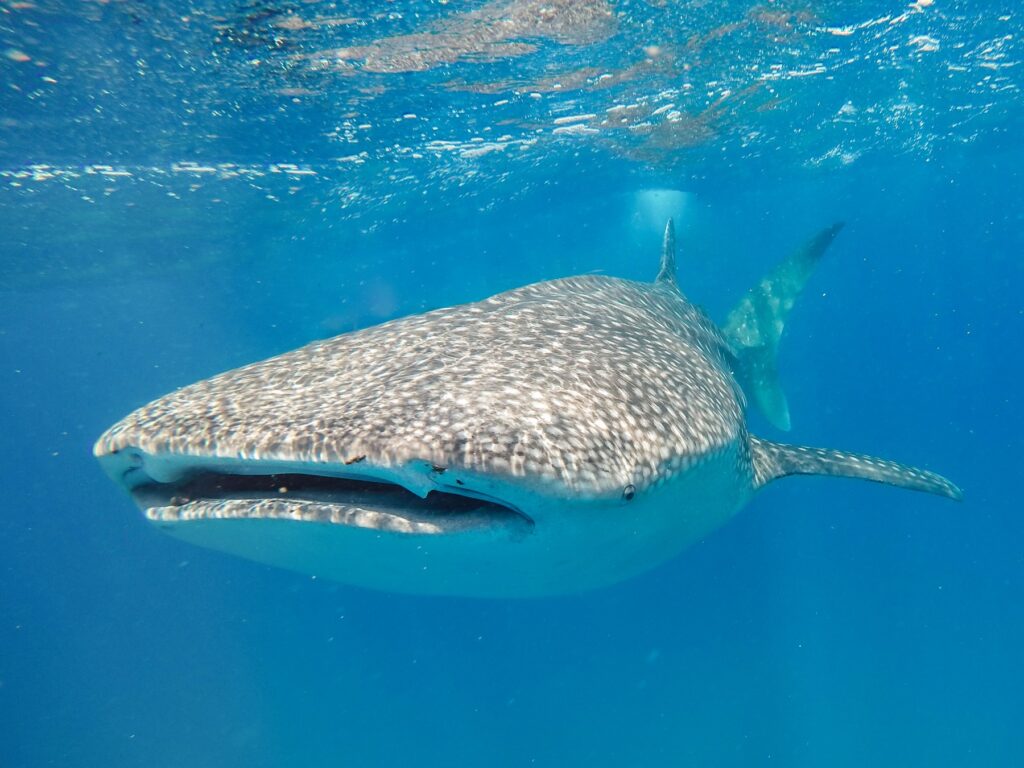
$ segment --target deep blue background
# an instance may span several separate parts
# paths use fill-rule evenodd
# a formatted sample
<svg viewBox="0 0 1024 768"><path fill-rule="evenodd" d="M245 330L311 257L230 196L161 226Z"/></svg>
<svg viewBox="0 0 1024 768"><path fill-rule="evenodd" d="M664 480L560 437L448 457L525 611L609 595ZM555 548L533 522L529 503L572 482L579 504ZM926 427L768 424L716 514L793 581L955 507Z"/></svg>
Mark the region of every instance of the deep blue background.
<svg viewBox="0 0 1024 768"><path fill-rule="evenodd" d="M795 164L768 151L742 163L706 152L697 165L640 166L596 148L553 147L545 161L517 165L498 154L480 164L493 181L406 193L354 213L342 205L336 177L260 184L179 177L142 181L5 182L0 198L0 473L0 766L566 766L1010 766L1024 764L1020 692L1024 687L1024 523L1019 500L1024 332L1024 158L1009 129L1022 123L1019 107L1011 114L987 111L976 138L913 154L879 147L849 164ZM872 453L942 471L966 490L963 505L865 483L817 478L788 479L768 488L730 524L666 565L617 587L554 600L500 601L407 597L332 585L182 544L151 529L90 456L94 438L129 410L180 385L335 333L540 280L589 271L650 280L657 270L661 224L638 207L637 193L658 187L687 193L678 216L681 288L718 318L778 259L832 221L847 224L792 315L779 361L793 416L792 441ZM119 123L90 118L62 145L63 118L91 107L72 99L26 117L0 144L10 161L131 159L138 166L199 154L144 142L146 119L119 102ZM221 130L218 159L301 161L301 156L266 156L289 126L263 134ZM123 20L81 48L112 51L111 72L138 25ZM171 77L135 96L141 103L177 82ZM153 121L171 131L175 116L155 109ZM752 415L757 434L783 438ZM38 157L30 151L33 125L41 138ZM885 82L865 79L862 96Z"/></svg>

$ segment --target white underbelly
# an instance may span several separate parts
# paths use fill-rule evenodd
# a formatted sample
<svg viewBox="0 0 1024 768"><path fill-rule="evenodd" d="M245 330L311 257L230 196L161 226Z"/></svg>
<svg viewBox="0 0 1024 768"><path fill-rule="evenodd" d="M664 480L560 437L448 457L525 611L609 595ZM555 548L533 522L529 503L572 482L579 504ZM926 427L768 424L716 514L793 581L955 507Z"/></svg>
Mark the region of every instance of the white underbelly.
<svg viewBox="0 0 1024 768"><path fill-rule="evenodd" d="M268 564L338 582L393 592L494 597L525 597L569 593L614 583L649 569L670 558L723 524L748 500L752 492L750 480L738 471L734 445L658 488L639 494L634 501L612 506L569 502L534 509L535 528L527 533L483 529L441 534L413 534L318 522L277 519L214 519L158 523L167 533L190 542Z"/></svg>

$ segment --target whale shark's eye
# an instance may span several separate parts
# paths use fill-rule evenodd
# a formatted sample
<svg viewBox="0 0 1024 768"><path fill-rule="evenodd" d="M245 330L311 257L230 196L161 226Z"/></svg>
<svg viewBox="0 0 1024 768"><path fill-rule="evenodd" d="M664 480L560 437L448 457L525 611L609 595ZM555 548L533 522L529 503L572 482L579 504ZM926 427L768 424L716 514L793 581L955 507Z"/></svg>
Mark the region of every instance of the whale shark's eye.
<svg viewBox="0 0 1024 768"><path fill-rule="evenodd" d="M630 484L623 489L622 497L624 501L631 501L635 497L636 489L634 485Z"/></svg>

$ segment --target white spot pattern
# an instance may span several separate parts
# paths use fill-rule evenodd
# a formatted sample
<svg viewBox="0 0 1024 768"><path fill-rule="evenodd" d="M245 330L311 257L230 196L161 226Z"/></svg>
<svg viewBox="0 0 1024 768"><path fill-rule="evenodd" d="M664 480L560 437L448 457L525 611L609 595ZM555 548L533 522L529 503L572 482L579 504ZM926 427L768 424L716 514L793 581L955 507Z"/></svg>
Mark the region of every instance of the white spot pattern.
<svg viewBox="0 0 1024 768"><path fill-rule="evenodd" d="M640 283L600 276L584 276L533 284L475 303L441 309L326 340L188 386L139 409L104 433L94 449L99 456L132 447L148 453L337 464L357 460L373 467L395 467L418 462L556 486L558 490L618 499L626 485L633 484L638 494L723 448L743 433L743 398L728 367L726 343L711 320L670 285ZM752 470L747 461L740 469L749 483Z"/></svg>

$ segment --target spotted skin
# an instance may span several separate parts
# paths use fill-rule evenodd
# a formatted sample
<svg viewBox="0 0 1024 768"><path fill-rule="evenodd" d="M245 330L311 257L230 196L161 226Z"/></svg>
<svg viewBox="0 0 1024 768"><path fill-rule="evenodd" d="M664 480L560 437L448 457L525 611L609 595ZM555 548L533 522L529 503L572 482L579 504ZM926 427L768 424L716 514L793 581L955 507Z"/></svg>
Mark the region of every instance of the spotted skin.
<svg viewBox="0 0 1024 768"><path fill-rule="evenodd" d="M713 322L670 285L640 283L601 276L584 276L533 284L474 303L434 311L307 345L295 351L187 386L132 413L98 440L98 455L133 447L149 454L179 454L331 464L355 462L384 468L421 460L436 466L547 483L576 493L614 497L630 484L640 492L735 440L743 429L743 398L728 369L726 344Z"/></svg>

